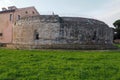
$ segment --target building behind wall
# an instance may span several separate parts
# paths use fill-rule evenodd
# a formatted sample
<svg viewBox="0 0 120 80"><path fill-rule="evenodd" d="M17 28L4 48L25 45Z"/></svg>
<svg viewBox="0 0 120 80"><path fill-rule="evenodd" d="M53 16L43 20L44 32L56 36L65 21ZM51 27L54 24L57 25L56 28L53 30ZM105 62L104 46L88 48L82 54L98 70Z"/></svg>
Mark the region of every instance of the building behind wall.
<svg viewBox="0 0 120 80"><path fill-rule="evenodd" d="M27 17L39 15L39 14L35 8L33 7L19 8L18 8L14 6L11 6L7 8L2 8L2 11L0 11L0 43L12 43L12 41L13 35L12 37L13 33L12 35L13 30L13 26L17 20L19 20L24 17Z"/></svg>

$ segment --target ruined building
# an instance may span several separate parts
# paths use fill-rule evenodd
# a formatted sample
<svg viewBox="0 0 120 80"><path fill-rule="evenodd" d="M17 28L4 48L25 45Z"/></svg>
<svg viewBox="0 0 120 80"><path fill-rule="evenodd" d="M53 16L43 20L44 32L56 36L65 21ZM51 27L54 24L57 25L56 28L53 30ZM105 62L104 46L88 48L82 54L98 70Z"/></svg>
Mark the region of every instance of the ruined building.
<svg viewBox="0 0 120 80"><path fill-rule="evenodd" d="M19 49L38 49L42 48L59 49L108 49L115 48L112 46L113 42L113 30L110 28L103 22L94 19L75 17L60 17L57 15L37 15L39 14L34 8L33 10L35 15L22 17L18 20L15 20L14 25L12 25L12 33L11 31L12 37L12 41L6 46ZM23 12L21 14L25 12L23 10ZM1 29L1 25L0 27ZM8 34L7 36L9 36ZM28 12L29 14L29 11ZM9 16L10 18L10 15Z"/></svg>

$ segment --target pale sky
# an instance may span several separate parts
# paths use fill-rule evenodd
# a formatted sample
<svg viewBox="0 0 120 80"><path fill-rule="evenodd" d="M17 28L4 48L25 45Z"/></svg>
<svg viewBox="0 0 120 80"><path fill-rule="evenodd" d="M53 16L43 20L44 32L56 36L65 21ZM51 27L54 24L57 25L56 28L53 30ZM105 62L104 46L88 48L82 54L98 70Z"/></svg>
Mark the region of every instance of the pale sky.
<svg viewBox="0 0 120 80"><path fill-rule="evenodd" d="M19 8L33 6L35 6L37 10L38 10L40 14L52 14L52 12L61 16L73 16L78 17L76 16L81 17L92 18L97 19L103 21L111 27L113 27L113 25L112 25L115 20L120 19L120 0L0 0L0 8L4 7L13 6L13 5Z"/></svg>

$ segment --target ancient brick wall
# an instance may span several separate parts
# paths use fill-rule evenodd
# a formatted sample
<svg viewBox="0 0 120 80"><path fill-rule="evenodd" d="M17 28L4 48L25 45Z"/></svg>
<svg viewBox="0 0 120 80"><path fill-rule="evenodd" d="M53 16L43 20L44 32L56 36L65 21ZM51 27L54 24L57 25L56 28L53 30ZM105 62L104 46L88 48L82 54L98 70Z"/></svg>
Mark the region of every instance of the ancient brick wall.
<svg viewBox="0 0 120 80"><path fill-rule="evenodd" d="M62 21L60 29L62 34L61 37L62 37L64 41L63 42L69 43L73 43L84 44L82 45L86 44L88 45L89 44L91 45L96 44L112 44L113 38L113 32L111 28L110 28L104 23L100 21L92 19L82 18L77 18L63 17L62 20L63 18L63 23ZM62 40L61 38L60 40Z"/></svg>
<svg viewBox="0 0 120 80"><path fill-rule="evenodd" d="M82 18L64 17L60 17L56 15L40 15L42 16L37 16L24 18L16 22L16 23L13 28L13 44L15 48L21 48L25 49L25 48L29 49L34 48L56 48L61 49L59 48L66 49L103 49L112 48L113 34L113 32L111 28L110 28L104 23L100 21L92 19Z"/></svg>

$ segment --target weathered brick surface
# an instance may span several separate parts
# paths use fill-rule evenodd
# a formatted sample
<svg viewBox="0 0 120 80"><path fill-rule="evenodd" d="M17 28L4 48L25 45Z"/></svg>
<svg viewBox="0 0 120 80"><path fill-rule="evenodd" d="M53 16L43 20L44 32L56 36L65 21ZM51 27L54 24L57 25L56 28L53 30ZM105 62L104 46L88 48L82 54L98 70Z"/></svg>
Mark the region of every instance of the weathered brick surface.
<svg viewBox="0 0 120 80"><path fill-rule="evenodd" d="M30 48L28 49L35 48L52 48L73 49L103 49L112 48L113 36L113 30L106 25L106 24L102 22L97 20L84 18L72 17L60 17L56 15L39 15L41 16L36 16L32 17L24 18L16 22L13 29L13 44L15 48ZM37 32L39 38L37 41L35 38L35 32Z"/></svg>

